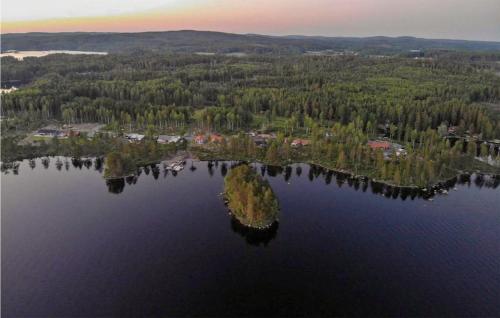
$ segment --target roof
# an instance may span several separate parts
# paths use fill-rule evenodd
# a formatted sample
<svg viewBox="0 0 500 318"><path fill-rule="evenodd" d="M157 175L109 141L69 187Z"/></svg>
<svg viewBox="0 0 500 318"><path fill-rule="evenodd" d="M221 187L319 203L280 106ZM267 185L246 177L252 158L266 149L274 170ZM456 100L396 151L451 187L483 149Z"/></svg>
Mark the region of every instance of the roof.
<svg viewBox="0 0 500 318"><path fill-rule="evenodd" d="M295 139L292 141L292 145L302 145L304 146L310 144L310 141L306 139Z"/></svg>
<svg viewBox="0 0 500 318"><path fill-rule="evenodd" d="M159 135L157 139L158 140L160 140L170 142L175 142L179 141L182 137L177 135Z"/></svg>
<svg viewBox="0 0 500 318"><path fill-rule="evenodd" d="M62 131L54 129L41 129L37 130L37 133L42 134L55 134L62 133Z"/></svg>
<svg viewBox="0 0 500 318"><path fill-rule="evenodd" d="M141 140L146 136L144 135L133 133L130 134L125 134L126 138L130 139Z"/></svg>
<svg viewBox="0 0 500 318"><path fill-rule="evenodd" d="M388 149L391 147L391 143L390 143L386 141L369 141L368 144L372 149Z"/></svg>
<svg viewBox="0 0 500 318"><path fill-rule="evenodd" d="M272 139L276 138L275 134L269 134L261 133L263 134L259 134L256 136L262 138L267 139Z"/></svg>
<svg viewBox="0 0 500 318"><path fill-rule="evenodd" d="M210 140L213 142L219 142L223 140L224 139L221 135L215 134L211 134L210 136Z"/></svg>

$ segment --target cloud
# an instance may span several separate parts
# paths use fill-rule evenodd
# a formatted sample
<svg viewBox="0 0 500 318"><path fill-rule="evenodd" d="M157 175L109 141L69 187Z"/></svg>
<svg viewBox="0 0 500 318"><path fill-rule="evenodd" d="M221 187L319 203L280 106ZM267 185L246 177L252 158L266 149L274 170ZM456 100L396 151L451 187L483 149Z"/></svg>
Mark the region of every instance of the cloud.
<svg viewBox="0 0 500 318"><path fill-rule="evenodd" d="M202 1L190 0L95 0L7 0L2 2L2 21L15 21L38 20L57 18L68 18L115 15L127 14L156 9L173 9L187 4Z"/></svg>

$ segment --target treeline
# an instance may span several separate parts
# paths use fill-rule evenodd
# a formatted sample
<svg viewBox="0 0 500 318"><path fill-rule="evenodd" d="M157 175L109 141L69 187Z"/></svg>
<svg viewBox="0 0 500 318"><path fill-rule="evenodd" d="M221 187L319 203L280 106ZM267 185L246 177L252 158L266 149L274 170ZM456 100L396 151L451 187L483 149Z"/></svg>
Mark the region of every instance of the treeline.
<svg viewBox="0 0 500 318"><path fill-rule="evenodd" d="M344 126L337 122L332 128L325 129L316 124L312 125L310 135L311 145L297 148L290 145L292 140L281 133L265 147L257 147L250 136L243 134L233 137L209 149L205 148L199 149L198 153L202 159L208 160L219 159L253 161L257 160L272 165L285 165L296 162L306 162L320 165L327 168L364 176L398 186L411 186L415 185L425 187L454 177L460 172L478 169L498 173L498 168L488 167L475 160L476 156L486 157L490 155L500 160L499 154L493 148L489 148L483 144L479 147L475 142L464 143L461 139L453 144L448 140L443 139L435 130L429 129L419 134L413 134L403 145L406 150L405 154L398 155L394 151L388 158L381 149L371 149L366 143L369 137L363 130L360 124L352 123Z"/></svg>
<svg viewBox="0 0 500 318"><path fill-rule="evenodd" d="M287 129L306 127L308 117L326 128L337 121L345 125L360 120L364 133L374 133L381 127L395 126L395 139L406 139L415 129L419 134L442 125L457 126L459 131L480 134L482 138L500 137L500 122L483 104L500 101L500 78L483 63L478 63L472 58L455 59L454 55L439 55L430 60L418 60L402 58L370 58L351 56L332 57L256 56L241 58L220 56L170 55L140 55L79 56L57 55L18 61L11 58L2 58L2 80L28 82L26 87L13 93L2 95L2 115L12 119L10 123L4 123L5 129L14 129L13 124L30 124L52 120L73 123L95 121L108 124L112 127L144 130L151 128L158 130L173 129L190 125L216 130L238 130L252 126L254 118L264 119L268 125L283 117L287 119Z"/></svg>

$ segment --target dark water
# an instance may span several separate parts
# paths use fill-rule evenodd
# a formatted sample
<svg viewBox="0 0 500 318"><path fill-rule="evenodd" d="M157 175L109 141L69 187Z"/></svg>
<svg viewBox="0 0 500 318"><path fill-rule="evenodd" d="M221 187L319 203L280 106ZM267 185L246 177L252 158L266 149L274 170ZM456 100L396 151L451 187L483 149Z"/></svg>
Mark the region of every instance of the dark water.
<svg viewBox="0 0 500 318"><path fill-rule="evenodd" d="M106 184L94 162L74 164L53 159L44 166L39 159L33 169L24 161L17 173L2 174L2 204L1 244L2 250L2 317L137 316L218 316L295 315L472 316L500 316L500 200L499 181L484 177L463 178L449 194L436 196L433 201L424 200L414 193L404 193L356 182L304 165L283 170L271 169L264 171L280 201L281 214L279 223L268 233L252 233L231 220L219 195L223 186L223 175L231 166L220 163L209 167L206 162L195 162L196 170L190 171L191 162L176 176L164 174L163 169L147 169L137 178Z"/></svg>

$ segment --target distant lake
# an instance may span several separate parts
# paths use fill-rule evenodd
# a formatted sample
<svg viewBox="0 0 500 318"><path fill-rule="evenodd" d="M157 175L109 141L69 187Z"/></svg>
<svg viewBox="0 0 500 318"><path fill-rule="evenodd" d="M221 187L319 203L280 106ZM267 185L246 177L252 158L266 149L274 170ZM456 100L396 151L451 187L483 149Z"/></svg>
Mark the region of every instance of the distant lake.
<svg viewBox="0 0 500 318"><path fill-rule="evenodd" d="M279 224L265 233L249 231L231 219L220 195L223 188L223 177L233 163L187 162L186 168L175 176L159 167L143 169L139 177L110 182L102 179L102 162L74 162L65 158L50 158L50 162L37 160L30 166L29 161L23 161L17 174L10 172L1 176L2 317L29 316L65 317L74 316L247 316L268 315L291 316L346 316L359 315L382 316L500 316L500 193L497 180L482 176L463 177L451 186L449 195L438 195L428 202L412 191L402 191L355 181L310 165L293 165L285 169L254 165L269 181L279 199L281 208Z"/></svg>
<svg viewBox="0 0 500 318"><path fill-rule="evenodd" d="M109 54L106 52L84 51L61 50L47 50L45 51L7 51L0 54L0 57L11 56L19 60L22 60L27 57L41 57L53 54L67 54L76 55L80 54L87 55L105 55Z"/></svg>

